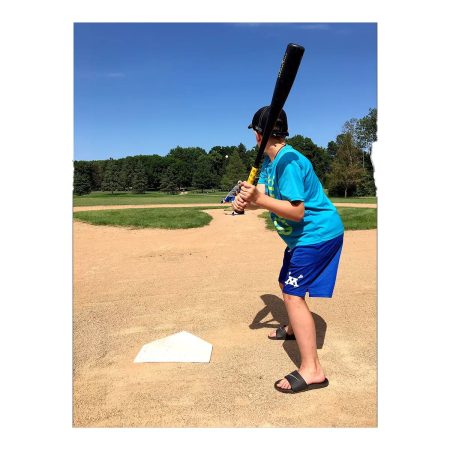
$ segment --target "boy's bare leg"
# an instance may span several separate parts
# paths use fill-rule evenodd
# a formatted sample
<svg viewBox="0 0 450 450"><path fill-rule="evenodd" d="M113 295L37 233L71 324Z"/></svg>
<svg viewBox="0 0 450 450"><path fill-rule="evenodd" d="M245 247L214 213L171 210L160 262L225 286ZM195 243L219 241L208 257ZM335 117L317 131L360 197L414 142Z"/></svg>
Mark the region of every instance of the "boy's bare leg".
<svg viewBox="0 0 450 450"><path fill-rule="evenodd" d="M316 340L316 332L314 320L304 298L287 294L283 294L284 300L291 325L295 334L301 358L301 362L298 371L304 379L307 384L315 383L319 383L325 380L325 375L318 358ZM290 389L290 384L286 379L282 379L278 384L279 388Z"/></svg>
<svg viewBox="0 0 450 450"><path fill-rule="evenodd" d="M291 326L290 322L288 322L288 324L285 328L288 334L294 334L294 332ZM276 330L274 330L267 336L271 337L275 337L276 335ZM283 283L279 283L279 285L282 292L284 285Z"/></svg>

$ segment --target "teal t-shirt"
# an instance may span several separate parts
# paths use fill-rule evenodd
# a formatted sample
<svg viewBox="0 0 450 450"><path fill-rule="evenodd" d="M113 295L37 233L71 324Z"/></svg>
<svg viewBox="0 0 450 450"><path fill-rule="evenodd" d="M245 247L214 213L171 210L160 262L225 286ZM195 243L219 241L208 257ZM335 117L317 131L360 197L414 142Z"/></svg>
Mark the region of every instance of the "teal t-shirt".
<svg viewBox="0 0 450 450"><path fill-rule="evenodd" d="M261 169L258 184L265 184L266 194L275 199L293 201L300 201L304 203L305 212L303 220L297 222L282 218L273 213L269 213L278 233L285 242L289 248L323 242L335 238L345 231L340 217L335 207L327 197L319 180L313 169L311 162L303 155L289 145L285 145L272 161L266 156Z"/></svg>

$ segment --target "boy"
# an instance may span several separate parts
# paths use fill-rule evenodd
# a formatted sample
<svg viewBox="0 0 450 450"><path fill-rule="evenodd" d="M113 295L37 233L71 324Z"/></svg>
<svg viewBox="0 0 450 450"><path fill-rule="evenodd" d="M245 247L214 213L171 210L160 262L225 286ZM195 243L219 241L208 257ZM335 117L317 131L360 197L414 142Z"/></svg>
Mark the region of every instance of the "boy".
<svg viewBox="0 0 450 450"><path fill-rule="evenodd" d="M275 227L287 245L278 281L282 292L289 319L288 327L280 327L268 336L271 339L296 339L301 357L301 363L299 368L275 383L275 388L282 393L294 393L326 387L328 382L318 358L317 352L315 323L305 301L306 292L311 297L332 297L343 241L344 228L337 210L326 196L309 160L285 142L285 137L289 135L286 113L282 110L265 150L266 156L262 166L259 181L256 187L246 182L242 182L240 191L233 203L234 211L241 212L247 208L263 208L268 210ZM251 123L248 127L254 130L257 144L260 145L269 110L267 105L256 112Z"/></svg>

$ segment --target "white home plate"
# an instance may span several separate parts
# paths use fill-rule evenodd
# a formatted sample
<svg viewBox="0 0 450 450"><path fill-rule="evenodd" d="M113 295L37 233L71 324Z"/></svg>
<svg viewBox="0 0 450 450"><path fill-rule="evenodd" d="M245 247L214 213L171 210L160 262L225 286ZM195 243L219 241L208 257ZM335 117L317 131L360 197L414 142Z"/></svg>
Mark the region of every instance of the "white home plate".
<svg viewBox="0 0 450 450"><path fill-rule="evenodd" d="M212 345L198 337L187 332L183 331L144 345L139 352L134 361L135 363L152 362L210 362L212 349Z"/></svg>

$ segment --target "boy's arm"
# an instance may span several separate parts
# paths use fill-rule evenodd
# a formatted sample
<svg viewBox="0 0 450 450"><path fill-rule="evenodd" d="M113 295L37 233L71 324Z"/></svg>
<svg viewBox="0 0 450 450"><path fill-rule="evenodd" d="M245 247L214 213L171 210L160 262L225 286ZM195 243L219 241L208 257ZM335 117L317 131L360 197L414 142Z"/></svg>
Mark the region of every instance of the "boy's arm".
<svg viewBox="0 0 450 450"><path fill-rule="evenodd" d="M253 185L246 182L243 182L241 186L240 196L245 202L253 204L257 207L266 209L274 213L278 216L290 220L300 222L304 216L304 202L298 201L279 200L268 196Z"/></svg>

